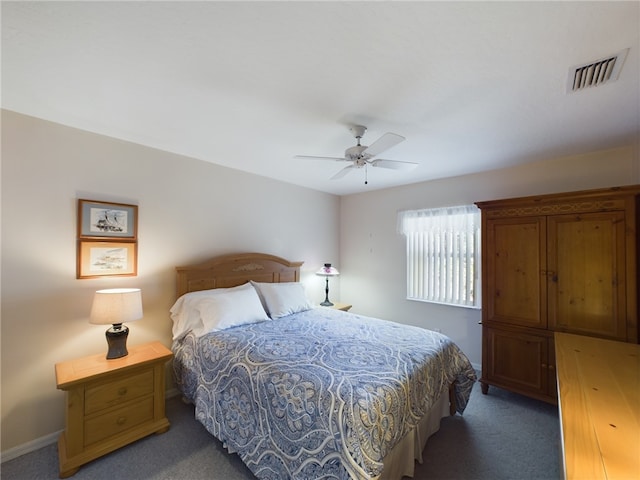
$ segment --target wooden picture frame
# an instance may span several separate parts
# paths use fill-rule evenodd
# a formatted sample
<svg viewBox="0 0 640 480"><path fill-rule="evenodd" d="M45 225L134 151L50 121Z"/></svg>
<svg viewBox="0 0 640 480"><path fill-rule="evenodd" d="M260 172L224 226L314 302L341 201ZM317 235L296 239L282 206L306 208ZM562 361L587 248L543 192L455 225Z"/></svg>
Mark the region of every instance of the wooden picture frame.
<svg viewBox="0 0 640 480"><path fill-rule="evenodd" d="M126 204L109 202L105 202L83 199L78 199L78 239L120 239L133 241L137 240L138 206Z"/></svg>
<svg viewBox="0 0 640 480"><path fill-rule="evenodd" d="M137 276L137 242L115 241L98 241L78 240L77 253L77 279L110 276Z"/></svg>

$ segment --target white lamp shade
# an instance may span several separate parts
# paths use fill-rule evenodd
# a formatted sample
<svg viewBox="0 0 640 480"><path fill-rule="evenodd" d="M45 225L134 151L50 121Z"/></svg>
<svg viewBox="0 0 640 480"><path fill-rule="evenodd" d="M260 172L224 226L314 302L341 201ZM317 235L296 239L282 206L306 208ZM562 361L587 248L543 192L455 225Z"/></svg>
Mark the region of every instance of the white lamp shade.
<svg viewBox="0 0 640 480"><path fill-rule="evenodd" d="M325 276L335 276L339 275L339 271L334 267L331 266L331 264L327 263L316 272L316 275Z"/></svg>
<svg viewBox="0 0 640 480"><path fill-rule="evenodd" d="M93 324L114 324L129 323L141 319L143 315L141 292L139 288L119 288L115 289L96 290L94 297L89 321Z"/></svg>

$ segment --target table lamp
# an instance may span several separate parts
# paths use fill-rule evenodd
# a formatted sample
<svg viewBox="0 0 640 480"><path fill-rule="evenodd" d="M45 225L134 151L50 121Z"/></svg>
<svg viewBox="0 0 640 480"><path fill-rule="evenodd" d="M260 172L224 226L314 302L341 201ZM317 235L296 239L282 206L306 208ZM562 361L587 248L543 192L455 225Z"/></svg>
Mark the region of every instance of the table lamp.
<svg viewBox="0 0 640 480"><path fill-rule="evenodd" d="M143 313L140 288L115 288L95 291L89 322L93 324L109 324L113 325L105 332L108 345L107 359L115 359L128 355L126 345L129 329L123 323L137 321L143 317Z"/></svg>
<svg viewBox="0 0 640 480"><path fill-rule="evenodd" d="M339 271L335 268L331 266L331 263L325 263L321 269L316 272L316 275L322 276L326 276L325 296L325 300L319 305L324 306L331 306L335 305L329 300L329 276L335 276L339 275Z"/></svg>

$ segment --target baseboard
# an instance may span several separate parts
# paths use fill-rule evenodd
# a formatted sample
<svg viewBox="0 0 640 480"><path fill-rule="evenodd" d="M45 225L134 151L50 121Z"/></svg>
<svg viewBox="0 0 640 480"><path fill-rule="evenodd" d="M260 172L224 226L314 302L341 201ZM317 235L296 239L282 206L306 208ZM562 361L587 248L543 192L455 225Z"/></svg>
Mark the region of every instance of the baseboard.
<svg viewBox="0 0 640 480"><path fill-rule="evenodd" d="M174 397L180 395L180 393L178 389L177 388L173 388L171 389L166 391L165 393L165 397L166 399Z"/></svg>
<svg viewBox="0 0 640 480"><path fill-rule="evenodd" d="M52 433L21 445L8 449L0 454L0 463L3 463L39 449L47 446L56 442L63 430Z"/></svg>
<svg viewBox="0 0 640 480"><path fill-rule="evenodd" d="M0 464L45 447L54 443L56 443L62 431L61 430L9 449L0 453ZM165 398L171 398L180 395L180 392L175 388L165 391Z"/></svg>

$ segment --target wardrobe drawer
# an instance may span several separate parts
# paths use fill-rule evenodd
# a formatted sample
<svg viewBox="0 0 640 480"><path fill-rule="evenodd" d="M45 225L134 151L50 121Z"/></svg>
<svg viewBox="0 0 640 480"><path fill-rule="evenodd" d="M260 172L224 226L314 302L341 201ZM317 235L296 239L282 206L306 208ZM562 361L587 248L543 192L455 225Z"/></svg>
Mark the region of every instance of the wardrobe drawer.
<svg viewBox="0 0 640 480"><path fill-rule="evenodd" d="M128 401L153 393L154 383L154 373L151 367L131 376L124 376L101 383L92 384L85 390L85 414L88 415L99 411L109 407L116 406Z"/></svg>

